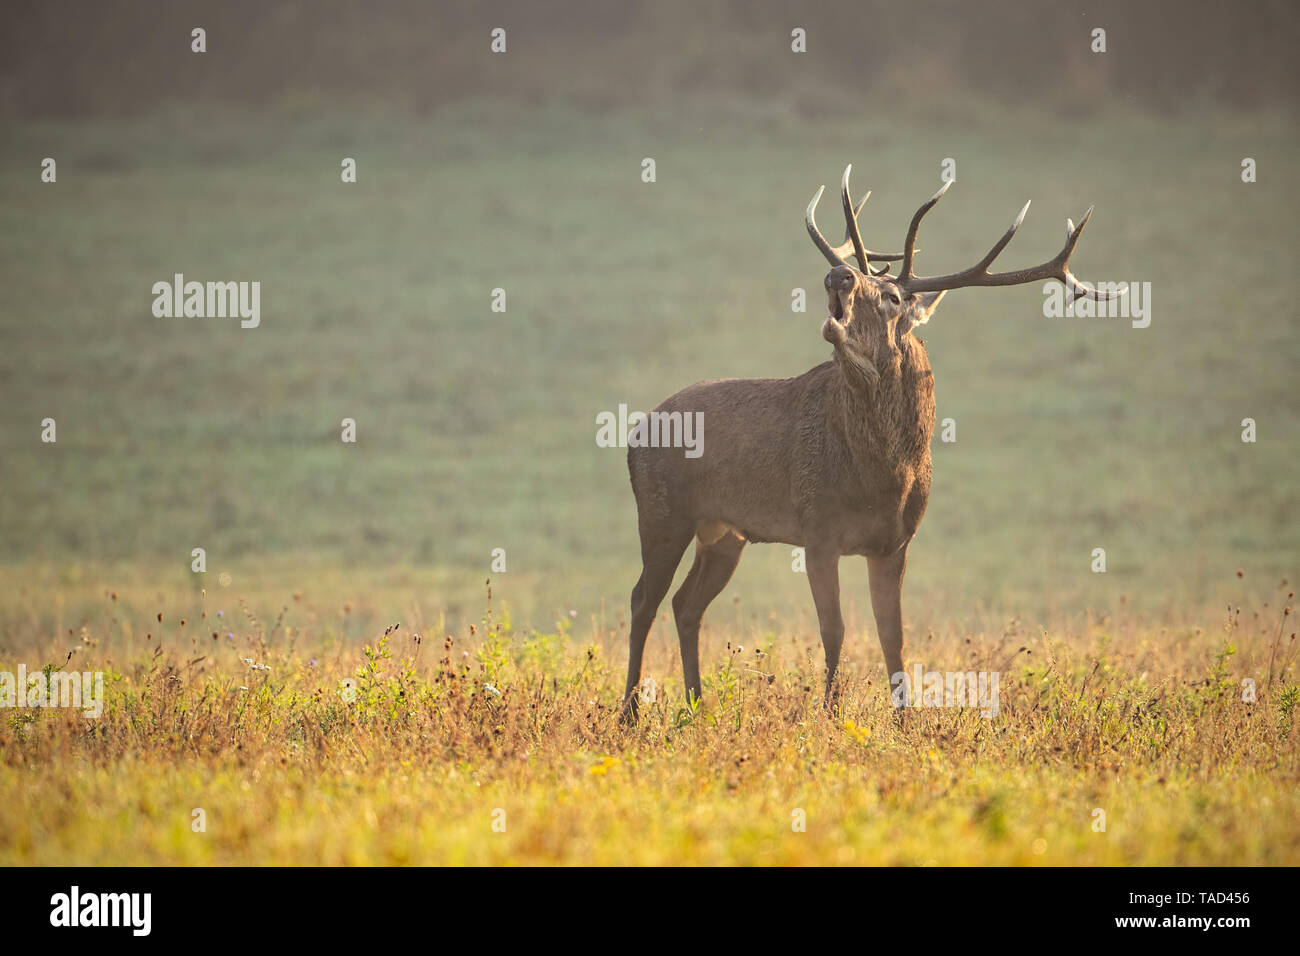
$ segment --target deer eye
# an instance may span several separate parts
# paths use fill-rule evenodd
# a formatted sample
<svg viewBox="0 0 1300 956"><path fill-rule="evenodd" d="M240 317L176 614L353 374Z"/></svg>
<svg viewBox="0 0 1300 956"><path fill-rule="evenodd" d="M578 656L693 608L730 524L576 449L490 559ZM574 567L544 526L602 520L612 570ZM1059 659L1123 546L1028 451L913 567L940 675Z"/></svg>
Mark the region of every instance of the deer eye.
<svg viewBox="0 0 1300 956"><path fill-rule="evenodd" d="M892 292L886 292L885 295L887 299L895 305L899 305L901 301L898 295Z"/></svg>

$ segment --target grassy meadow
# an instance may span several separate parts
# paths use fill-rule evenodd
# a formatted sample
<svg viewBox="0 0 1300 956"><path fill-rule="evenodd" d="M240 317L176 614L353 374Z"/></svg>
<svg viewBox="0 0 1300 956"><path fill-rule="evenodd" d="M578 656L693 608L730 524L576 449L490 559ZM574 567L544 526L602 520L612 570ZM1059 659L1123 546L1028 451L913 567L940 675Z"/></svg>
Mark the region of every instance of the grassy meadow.
<svg viewBox="0 0 1300 956"><path fill-rule="evenodd" d="M900 720L875 681L858 672L834 716L820 702L821 652L814 639L774 632L705 640L705 702L688 707L671 676L632 731L618 725L620 663L616 635L583 637L564 619L549 631L517 630L508 613L488 611L470 635L443 635L442 621L392 627L363 646L339 639L331 622L298 605L269 622L242 608L239 638L207 637L205 622L162 622L169 637L153 651L112 651L114 629L82 628L76 667L106 672L106 709L97 720L67 710L15 712L0 738L0 864L175 864L1295 864L1300 858L1295 644L1288 611L1227 613L1216 630L1156 629L1128 619L1096 620L1081 632L924 637L911 652L1002 675L995 715L967 709L912 709ZM662 641L652 644L649 672L670 675L676 663ZM1243 704L1238 673L1261 674L1257 700Z"/></svg>
<svg viewBox="0 0 1300 956"><path fill-rule="evenodd" d="M104 670L105 713L0 712L0 864L387 863L1300 864L1293 583L1300 574L1295 381L1293 123L1215 108L1070 116L957 103L846 125L829 103L701 101L621 112L472 100L414 115L282 107L270 112L160 110L122 121L6 121L0 152L0 668ZM796 375L827 358L820 288L826 266L802 230L807 199L853 162L855 190L873 190L861 222L870 246L895 248L951 156L958 182L924 223L918 268L938 274L976 262L1029 198L1034 206L999 265L1017 269L1058 251L1066 219L1098 206L1071 264L1081 279L1151 282L1153 320L1044 318L1041 287L955 291L922 331L935 370L938 417L956 421L956 442L935 441L931 505L911 550L904 599L908 664L1001 673L999 714L919 708L900 721L887 702L861 561L843 562L846 694L836 715L820 707L821 653L808 585L782 546L753 547L703 623L704 704L685 706L670 612L655 623L645 668L660 690L635 731L618 727L628 596L640 566L624 452L594 444L598 412L646 408L700 378ZM236 320L153 318L151 285L180 271L193 280L261 280L261 327L243 331ZM834 197L820 208L824 231L841 235ZM58 159L57 184L39 182L43 156ZM338 181L342 157L357 158L357 183ZM342 418L357 420L357 444L339 441ZM1246 156L1258 160L1258 183L1240 181ZM792 312L792 289L808 289L807 313ZM45 417L57 420L57 443L40 442ZM657 182L641 182L642 158L655 158ZM1107 573L1092 573L1093 548L1106 549ZM195 547L206 549L207 573L190 571ZM1241 442L1243 418L1256 420L1258 441Z"/></svg>

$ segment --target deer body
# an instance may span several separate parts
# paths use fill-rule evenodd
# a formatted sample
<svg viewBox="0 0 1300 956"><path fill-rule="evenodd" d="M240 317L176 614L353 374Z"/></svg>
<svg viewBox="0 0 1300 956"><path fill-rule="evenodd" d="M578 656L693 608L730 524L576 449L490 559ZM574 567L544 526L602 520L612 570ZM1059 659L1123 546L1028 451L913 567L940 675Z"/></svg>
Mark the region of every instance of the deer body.
<svg viewBox="0 0 1300 956"><path fill-rule="evenodd" d="M693 567L672 600L688 696L701 696L697 635L704 611L729 581L747 542L780 542L805 548L805 564L827 662L826 699L832 702L843 636L838 567L842 555L866 556L872 606L890 683L904 682L901 589L907 549L926 509L931 481L930 441L935 419L933 377L923 343L911 330L928 321L947 289L973 285L1005 285L1057 277L1076 295L1103 296L1075 281L1065 263L1088 217L1076 229L1070 223L1063 253L1039 268L990 275L986 269L1021 223L1025 211L984 260L961 273L936 278L914 276L912 265L918 222L947 189L942 190L914 215L903 254L872 253L863 246L849 195L847 168L841 185L847 237L840 247L829 246L812 219L820 191L806 210L807 231L833 267L824 279L829 313L821 332L833 348L833 359L791 379L733 379L698 383L672 395L655 412L702 413L709 437L698 458L667 447L629 447L628 466L637 506L643 570L633 592L624 719L635 719L644 643L685 550L696 539ZM897 279L870 267L871 260L904 262ZM890 698L905 705L911 701L906 687ZM846 262L851 250L861 269Z"/></svg>
<svg viewBox="0 0 1300 956"><path fill-rule="evenodd" d="M807 547L810 542L832 544L841 555L885 554L900 548L914 533L926 506L931 474L929 443L934 421L932 377L921 340L910 337L896 372L872 388L837 361L826 362L795 378L710 381L691 386L666 399L655 411L702 412L709 428L705 454L693 459L672 448L632 447L627 456L635 498L651 522L668 527L689 525L702 542L710 544L725 530L753 542L776 542Z"/></svg>
<svg viewBox="0 0 1300 956"><path fill-rule="evenodd" d="M839 616L838 565L841 555L867 556L874 580L897 596L907 547L926 509L931 475L929 443L934 423L933 378L922 342L910 334L890 348L882 341L874 377L841 354L796 378L712 381L691 386L666 399L655 411L703 412L708 437L701 457L688 459L676 448L629 447L628 467L637 504L645 569L633 596L633 635L637 651L691 539L697 540L694 567L673 601L688 693L699 697L698 630L704 610L730 579L746 542L778 542L806 548L805 564L821 622L831 688L844 632ZM890 673L901 672L901 615L893 611L898 627L880 631ZM639 659L627 691L631 695L640 676Z"/></svg>

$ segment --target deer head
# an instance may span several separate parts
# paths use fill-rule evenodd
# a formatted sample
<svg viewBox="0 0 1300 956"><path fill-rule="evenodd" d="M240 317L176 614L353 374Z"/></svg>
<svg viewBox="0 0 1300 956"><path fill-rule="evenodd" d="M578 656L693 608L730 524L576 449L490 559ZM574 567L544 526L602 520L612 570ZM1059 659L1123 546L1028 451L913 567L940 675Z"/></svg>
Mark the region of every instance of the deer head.
<svg viewBox="0 0 1300 956"><path fill-rule="evenodd" d="M1068 260L1093 212L1090 207L1077 228L1067 219L1067 240L1056 257L1036 267L993 274L987 269L1018 230L1030 205L1026 203L1009 229L982 260L961 272L935 277L917 276L914 271L915 244L921 219L947 193L951 180L917 210L911 221L902 253L877 253L864 247L857 220L870 192L854 207L849 192L850 166L846 167L841 184L841 200L846 223L845 241L833 247L820 232L815 221L815 209L826 187L819 188L806 209L805 222L811 239L833 267L823 280L828 296L828 316L822 327L822 336L834 345L837 355L874 382L874 370L902 345L902 338L916 326L926 324L947 290L971 286L1003 286L1055 279L1065 284L1072 299L1086 296L1098 300L1113 298L1115 293L1101 292L1078 281L1068 270ZM899 276L889 277L890 263L902 260ZM851 253L859 261L856 268L845 258ZM873 262L885 263L873 269Z"/></svg>
<svg viewBox="0 0 1300 956"><path fill-rule="evenodd" d="M877 381L879 368L897 355L901 340L913 327L928 321L944 292L907 294L888 275L891 262L902 260L903 254L873 252L866 248L862 240L857 220L870 192L855 206L851 202L849 186L851 164L845 170L841 183L841 196L846 225L845 240L840 246L832 247L819 230L815 221L815 209L825 187L819 189L806 210L806 225L811 238L833 267L823 280L828 299L828 315L822 327L822 336L834 346L838 358L873 384ZM855 268L846 258L850 253L857 258L859 268ZM872 267L873 262L885 263L877 269Z"/></svg>

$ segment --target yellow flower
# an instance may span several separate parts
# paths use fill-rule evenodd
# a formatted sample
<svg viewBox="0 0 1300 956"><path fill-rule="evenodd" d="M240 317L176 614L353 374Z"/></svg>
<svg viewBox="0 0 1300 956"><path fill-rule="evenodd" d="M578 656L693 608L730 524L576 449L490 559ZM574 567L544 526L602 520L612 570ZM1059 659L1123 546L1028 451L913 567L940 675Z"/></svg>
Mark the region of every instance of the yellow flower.
<svg viewBox="0 0 1300 956"><path fill-rule="evenodd" d="M605 775L609 770L620 762L618 759L611 756L606 756L601 763L591 766L588 772L594 775Z"/></svg>
<svg viewBox="0 0 1300 956"><path fill-rule="evenodd" d="M842 729L846 731L855 741L861 744L867 743L871 735L871 731L870 727L857 725L854 721L846 720L842 725Z"/></svg>

